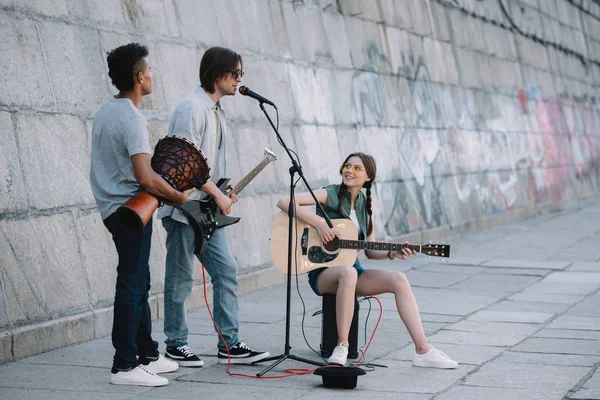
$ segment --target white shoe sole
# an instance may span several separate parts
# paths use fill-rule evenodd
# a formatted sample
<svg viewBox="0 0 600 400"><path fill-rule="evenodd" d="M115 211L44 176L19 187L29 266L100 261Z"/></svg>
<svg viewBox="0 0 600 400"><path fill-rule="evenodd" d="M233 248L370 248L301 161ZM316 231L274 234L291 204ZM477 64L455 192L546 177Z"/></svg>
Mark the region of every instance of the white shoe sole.
<svg viewBox="0 0 600 400"><path fill-rule="evenodd" d="M170 357L166 357L171 361L176 362L179 366L184 367L192 367L199 368L204 366L204 362L203 360L195 361L190 361L178 360Z"/></svg>
<svg viewBox="0 0 600 400"><path fill-rule="evenodd" d="M433 363L421 362L417 362L413 361L413 366L418 367L428 368L447 369L454 369L458 367L458 363L442 364Z"/></svg>
<svg viewBox="0 0 600 400"><path fill-rule="evenodd" d="M253 364L262 361L270 356L270 352L265 352L252 357L241 357L237 358L233 357L230 358L230 364ZM228 362L227 356L223 358L218 356L218 364L227 364Z"/></svg>
<svg viewBox="0 0 600 400"><path fill-rule="evenodd" d="M165 378L163 378L167 381L145 382L137 382L125 380L115 379L114 380L111 376L110 382L111 384L116 385L142 386L145 387L159 387L168 385L169 381Z"/></svg>
<svg viewBox="0 0 600 400"><path fill-rule="evenodd" d="M345 367L346 365L346 363L343 364L341 363L330 361L328 361L329 366L330 365L334 365L342 367Z"/></svg>

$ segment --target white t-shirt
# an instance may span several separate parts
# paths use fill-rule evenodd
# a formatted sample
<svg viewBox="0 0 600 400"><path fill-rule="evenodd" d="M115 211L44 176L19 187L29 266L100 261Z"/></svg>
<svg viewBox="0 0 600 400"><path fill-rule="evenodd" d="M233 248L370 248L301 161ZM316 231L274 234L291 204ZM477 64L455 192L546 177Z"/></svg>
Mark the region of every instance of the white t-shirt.
<svg viewBox="0 0 600 400"><path fill-rule="evenodd" d="M350 214L350 218L352 221L356 226L359 234L361 233L361 229L356 215L356 211L353 209Z"/></svg>

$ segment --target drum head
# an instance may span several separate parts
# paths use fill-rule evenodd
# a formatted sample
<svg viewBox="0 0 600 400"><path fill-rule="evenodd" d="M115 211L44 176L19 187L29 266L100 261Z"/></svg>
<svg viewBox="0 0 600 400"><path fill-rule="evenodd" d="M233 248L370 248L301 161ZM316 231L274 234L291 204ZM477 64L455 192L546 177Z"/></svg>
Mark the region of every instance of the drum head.
<svg viewBox="0 0 600 400"><path fill-rule="evenodd" d="M210 169L205 156L199 146L185 138L177 136L168 136L158 141L151 161L151 165L154 171L163 177L171 186L180 191L184 191L193 187L200 188L209 178Z"/></svg>

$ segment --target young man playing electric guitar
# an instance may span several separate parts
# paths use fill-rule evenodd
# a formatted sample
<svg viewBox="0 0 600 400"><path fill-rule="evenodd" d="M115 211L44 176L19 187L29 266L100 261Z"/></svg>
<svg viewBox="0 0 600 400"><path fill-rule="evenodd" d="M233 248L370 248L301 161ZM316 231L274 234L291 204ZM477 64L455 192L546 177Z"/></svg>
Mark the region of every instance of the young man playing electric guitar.
<svg viewBox="0 0 600 400"><path fill-rule="evenodd" d="M243 75L243 61L240 55L226 48L212 47L205 52L202 58L199 71L200 85L177 105L170 120L168 134L185 137L200 146L208 160L213 178L202 187L202 191L212 197L223 215L230 214L232 205L238 200L234 191L226 195L214 184L227 174L227 141L225 115L220 102L221 97L235 95ZM195 233L188 220L181 210L171 207L162 207L158 213L167 232L167 252L164 297L165 312L164 327L166 350L166 357L176 361L182 366L201 367L204 363L188 346L188 327L184 301L191 295L193 280L193 266L195 246ZM219 337L217 358L219 363L228 364L228 351L233 364L253 364L270 356L268 352L254 351L238 338L239 325L238 318L237 275L238 267L231 253L224 228L213 233L203 254L197 256L210 276L213 287L213 315L217 326L226 342Z"/></svg>

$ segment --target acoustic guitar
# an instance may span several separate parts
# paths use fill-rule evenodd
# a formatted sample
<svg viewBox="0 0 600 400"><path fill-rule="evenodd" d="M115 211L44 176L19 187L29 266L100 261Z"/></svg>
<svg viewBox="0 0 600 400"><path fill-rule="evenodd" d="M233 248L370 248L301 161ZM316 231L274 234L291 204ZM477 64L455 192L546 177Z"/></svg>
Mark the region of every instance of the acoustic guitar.
<svg viewBox="0 0 600 400"><path fill-rule="evenodd" d="M414 245L399 243L373 242L357 240L358 236L358 231L354 223L349 219L332 219L333 228L337 236L334 240L326 244L323 243L320 236L315 228L295 218L292 236L292 274L302 274L321 267L342 266L352 266L355 262L358 250L401 251L404 247L430 256L446 258L450 257L450 245L440 244ZM273 224L270 238L271 244L271 254L273 262L278 270L287 273L288 253L288 214L280 211L276 216Z"/></svg>

